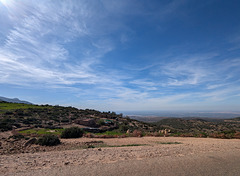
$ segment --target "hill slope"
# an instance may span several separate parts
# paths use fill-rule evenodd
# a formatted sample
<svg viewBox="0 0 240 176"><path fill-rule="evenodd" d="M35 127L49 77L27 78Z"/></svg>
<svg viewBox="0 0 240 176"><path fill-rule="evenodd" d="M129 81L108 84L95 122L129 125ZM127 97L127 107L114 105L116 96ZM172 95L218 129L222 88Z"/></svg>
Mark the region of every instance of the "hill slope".
<svg viewBox="0 0 240 176"><path fill-rule="evenodd" d="M123 132L125 132L129 129L132 131L136 129L142 130L146 130L151 131L153 125L122 117L122 114L117 114L114 112L101 112L96 110L88 109L79 109L72 107L68 107L45 105L37 105L14 103L0 102L0 131L4 131L11 130L16 128L27 127L31 128L35 127L48 128L58 128L65 127L66 125L70 126L75 125L79 125L90 128L96 128L96 131L105 131L109 130L118 129Z"/></svg>
<svg viewBox="0 0 240 176"><path fill-rule="evenodd" d="M71 126L79 126L89 132L95 133L115 130L118 132L125 133L128 131L132 132L135 130L142 131L144 134L158 136L163 136L165 132L162 131L167 129L168 135L177 136L195 136L204 137L209 136L225 138L238 138L240 135L240 120L239 118L214 121L210 121L202 119L194 119L169 118L163 119L155 123L147 123L125 117L121 114L117 114L114 112L102 112L90 109L79 109L72 107L68 107L45 105L38 105L15 103L0 102L0 131L5 131L22 128L43 128L48 129L63 128Z"/></svg>
<svg viewBox="0 0 240 176"><path fill-rule="evenodd" d="M0 101L3 101L13 103L18 103L29 104L33 104L27 101L20 100L17 98L12 98L14 99L3 97L0 96Z"/></svg>
<svg viewBox="0 0 240 176"><path fill-rule="evenodd" d="M154 123L157 127L159 129L169 129L174 133L190 133L194 134L203 133L208 134L216 132L219 133L231 133L240 132L240 119L238 118L233 119L235 120L228 120L230 119L215 121L209 121L201 119L191 119L171 118L166 118L168 119L163 119L155 123Z"/></svg>

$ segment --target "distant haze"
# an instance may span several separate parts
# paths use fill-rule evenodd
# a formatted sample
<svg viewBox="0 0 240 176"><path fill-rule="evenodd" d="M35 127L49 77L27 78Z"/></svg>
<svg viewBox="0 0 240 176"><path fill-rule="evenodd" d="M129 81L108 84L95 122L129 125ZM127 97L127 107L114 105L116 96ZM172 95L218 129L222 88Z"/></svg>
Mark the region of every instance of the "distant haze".
<svg viewBox="0 0 240 176"><path fill-rule="evenodd" d="M185 117L208 118L229 118L240 117L240 112L205 112L200 112L176 111L126 111L121 113L126 116L130 116L130 118L134 118L138 117L139 118L144 117L148 117L150 120L151 116L152 118L159 117L181 117L179 118Z"/></svg>

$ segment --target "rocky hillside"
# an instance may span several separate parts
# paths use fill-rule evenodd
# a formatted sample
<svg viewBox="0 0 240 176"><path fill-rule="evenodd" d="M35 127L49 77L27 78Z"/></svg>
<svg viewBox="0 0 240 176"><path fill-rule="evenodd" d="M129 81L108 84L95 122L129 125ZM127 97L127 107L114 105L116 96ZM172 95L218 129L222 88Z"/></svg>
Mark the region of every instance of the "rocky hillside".
<svg viewBox="0 0 240 176"><path fill-rule="evenodd" d="M186 119L180 118L166 118L154 123L147 123L131 119L128 117L123 117L122 114L117 114L114 112L102 112L91 109L79 109L72 107L68 107L45 105L39 105L15 103L0 102L0 131L4 131L28 129L34 129L30 132L37 133L48 133L49 130L54 129L60 129L75 126L79 127L90 133L100 133L112 131L111 136L115 134L117 135L129 133L132 133L137 130L135 137L136 136L148 135L161 136L167 135L178 136L185 136L206 137L208 136L226 138L236 138L240 137L240 118L214 120L210 120L195 118ZM45 131L38 130L43 128ZM55 130L56 133L60 131Z"/></svg>
<svg viewBox="0 0 240 176"><path fill-rule="evenodd" d="M169 129L174 133L188 133L197 134L201 133L207 135L211 133L231 133L240 132L240 118L229 119L223 120L225 119L220 120L210 121L202 119L196 118L189 119L175 118L166 118L168 119L163 119L155 123L154 123L157 127L159 129Z"/></svg>
<svg viewBox="0 0 240 176"><path fill-rule="evenodd" d="M128 118L124 118L121 114L117 114L114 112L101 112L96 110L90 109L79 109L72 107L68 107L45 105L38 105L15 103L10 103L1 101L0 104L0 130L5 131L22 128L48 128L52 129L57 128L63 128L67 126L74 126L78 125L88 131L96 132L100 132L117 129L122 132L126 132L128 130L132 131L136 129L146 131L153 131L153 125L141 122Z"/></svg>

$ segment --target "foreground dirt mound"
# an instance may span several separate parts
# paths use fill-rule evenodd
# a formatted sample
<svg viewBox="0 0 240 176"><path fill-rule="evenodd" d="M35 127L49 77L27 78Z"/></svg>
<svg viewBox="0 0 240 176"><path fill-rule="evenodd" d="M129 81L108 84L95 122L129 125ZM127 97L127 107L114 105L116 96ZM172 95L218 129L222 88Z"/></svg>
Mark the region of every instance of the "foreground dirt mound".
<svg viewBox="0 0 240 176"><path fill-rule="evenodd" d="M36 140L36 138L24 139L3 138L2 138L0 140L0 155L16 154L23 153L30 153L43 152L56 151L73 150L78 149L91 148L96 147L102 144L104 143L101 141L97 141L77 142L67 142L63 140L60 145L54 146L42 146L35 144Z"/></svg>
<svg viewBox="0 0 240 176"><path fill-rule="evenodd" d="M184 164L185 159L196 158L195 162L201 162L198 169L202 169L201 165L212 164L210 163L204 163L210 160L216 163L220 163L222 161L229 163L232 156L240 156L240 140L236 139L229 140L225 139L198 138L154 137L147 137L139 138L135 138L91 139L87 138L73 139L69 139L62 140L63 145L52 147L44 147L49 148L48 152L25 153L1 155L0 160L0 172L4 175L69 175L72 170L77 172L70 175L79 175L79 168L82 168L81 173L90 173L87 175L93 175L99 173L98 175L108 175L116 170L117 175L125 174L142 175L140 174L132 174L133 165L142 166L136 170L136 173L142 169L146 169L143 173L147 174L147 171L156 170L156 173L152 173L157 176L157 168L162 168L162 165L157 166L158 162L164 164L163 161L173 161L176 163L181 160ZM99 148L76 148L77 145L99 145L100 143L106 146ZM240 169L230 165L228 167L233 167L232 170L238 171ZM75 147L74 150L70 150L69 146ZM122 167L124 166L121 171L117 169ZM224 157L220 155L224 153ZM145 165L140 165L145 163Z"/></svg>

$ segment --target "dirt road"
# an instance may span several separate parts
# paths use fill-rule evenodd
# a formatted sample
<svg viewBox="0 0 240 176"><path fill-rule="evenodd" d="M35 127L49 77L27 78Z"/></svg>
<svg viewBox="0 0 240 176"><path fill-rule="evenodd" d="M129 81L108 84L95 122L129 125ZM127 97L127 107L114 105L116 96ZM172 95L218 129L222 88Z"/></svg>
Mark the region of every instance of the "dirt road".
<svg viewBox="0 0 240 176"><path fill-rule="evenodd" d="M133 175L139 176L144 175L161 175L165 176L178 175L210 175L222 175L226 176L231 175L236 176L240 175L240 140L234 139L228 140L224 139L196 138L179 138L169 137L167 138L146 137L142 138L105 139L96 139L101 140L106 144L113 145L148 144L145 146L121 147L111 147L74 150L34 153L29 153L10 155L4 155L0 156L0 170L3 175L29 175L44 176L55 175L62 176L71 175L75 176L80 175ZM78 142L96 140L84 138L64 141L62 142Z"/></svg>

